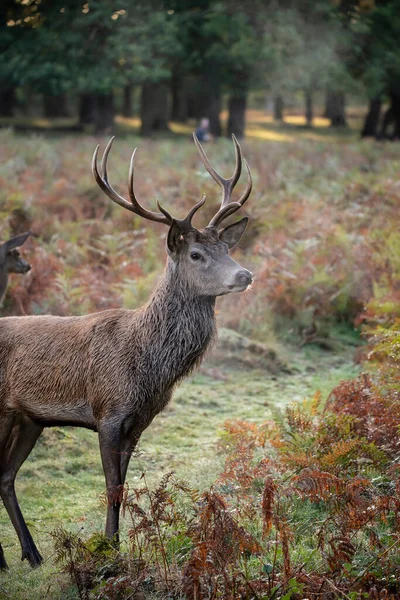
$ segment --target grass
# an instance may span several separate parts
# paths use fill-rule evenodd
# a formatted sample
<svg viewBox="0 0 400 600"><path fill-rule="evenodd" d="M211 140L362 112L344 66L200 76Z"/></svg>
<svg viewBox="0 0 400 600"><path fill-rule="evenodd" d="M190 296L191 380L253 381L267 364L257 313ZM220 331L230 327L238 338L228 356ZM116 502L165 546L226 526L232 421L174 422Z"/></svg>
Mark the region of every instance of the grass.
<svg viewBox="0 0 400 600"><path fill-rule="evenodd" d="M223 372L223 379L211 377L207 367L177 390L173 401L142 436L138 457L133 457L127 480L132 489L145 469L150 485L171 469L195 488L206 489L221 470L226 457L219 447L224 420L238 418L259 424L270 419L276 409L320 390L324 398L340 380L352 377L357 371L352 359L357 338L352 332L353 322L372 294L384 295L389 275L396 274L398 233L393 230L398 202L398 151L394 145L359 141L356 129L334 133L323 120L317 120L315 129L306 129L295 114L281 127L260 112L250 111L244 151L251 165L255 184L248 211L252 216L252 229L234 255L237 260L254 271L257 277L251 293L224 298L218 304L219 323L278 348L291 370L291 374L251 370ZM120 305L131 309L145 302L162 268L165 233L157 224L145 224L116 208L94 188L89 167L94 144L106 141L87 135L22 135L6 130L0 132L0 207L2 239L10 234L9 215L21 207L35 234L23 250L35 268L27 277L13 276L2 314L78 314ZM54 428L45 432L17 477L17 490L24 514L46 562L38 572L19 562L20 550L15 533L3 508L0 512L0 536L11 570L0 576L0 599L76 598L78 594L53 560L53 544L50 533L58 524L85 537L104 528L105 507L101 500L104 484L96 435L83 430ZM110 178L123 194L131 149L139 144L136 189L143 202L153 209L156 196L178 215L188 209L205 191L209 199L200 218L207 222L220 196L201 166L189 137L191 127L172 125L175 135L168 139L139 141L134 133L138 123L118 120L118 127L128 135L116 141L110 160ZM206 149L217 166L228 175L232 169L232 143L222 139ZM317 325L318 345L298 346L310 325ZM329 342L330 351L321 350L321 340ZM298 547L299 557L308 549Z"/></svg>

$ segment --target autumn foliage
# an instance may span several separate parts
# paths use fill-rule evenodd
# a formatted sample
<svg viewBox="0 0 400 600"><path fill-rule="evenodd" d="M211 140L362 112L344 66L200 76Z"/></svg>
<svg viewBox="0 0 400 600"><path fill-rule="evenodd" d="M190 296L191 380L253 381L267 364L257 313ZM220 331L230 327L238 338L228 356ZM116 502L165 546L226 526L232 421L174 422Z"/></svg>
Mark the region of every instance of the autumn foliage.
<svg viewBox="0 0 400 600"><path fill-rule="evenodd" d="M400 468L398 464L398 428L399 398L391 393L391 384L371 375L363 374L353 381L343 382L334 389L324 409L318 392L308 401L288 407L272 421L259 425L241 421L227 421L221 441L221 451L226 452L225 467L210 490L201 493L176 480L173 474L168 474L152 492L143 474L143 486L125 494L124 506L131 518L130 551L127 555L115 551L100 563L119 560L115 582L122 578L136 595L143 591L146 581L151 581L154 591L169 597L205 600L223 599L324 598L398 598L400 593ZM105 593L109 581L98 584L98 552L91 558L83 550L89 542L85 542L67 567L78 578L91 569L91 585L80 587L95 598L125 598Z"/></svg>

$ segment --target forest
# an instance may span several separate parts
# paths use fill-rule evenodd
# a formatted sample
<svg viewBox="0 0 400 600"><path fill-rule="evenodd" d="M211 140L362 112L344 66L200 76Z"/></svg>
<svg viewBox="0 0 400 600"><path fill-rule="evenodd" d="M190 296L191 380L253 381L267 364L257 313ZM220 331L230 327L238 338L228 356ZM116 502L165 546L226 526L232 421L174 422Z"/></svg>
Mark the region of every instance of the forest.
<svg viewBox="0 0 400 600"><path fill-rule="evenodd" d="M302 105L306 126L312 126L317 103L324 102L324 115L333 127L346 127L346 100L355 99L366 106L362 135L397 139L400 135L400 105L399 8L396 0L320 0L313 2L306 0L257 0L250 2L200 0L152 1L144 2L101 0L91 3L56 0L4 0L0 11L2 26L0 41L0 117L27 116L71 119L70 126L80 131L89 125L97 133L113 130L115 115L140 117L140 132L145 137L159 131L168 131L170 121L184 123L191 119L209 118L212 136L234 133L238 137L244 136L246 107L263 108L268 105L277 121L284 121L286 108ZM227 123L222 123L220 114L224 107L228 112Z"/></svg>
<svg viewBox="0 0 400 600"><path fill-rule="evenodd" d="M212 220L220 204L220 190L205 169L191 135L205 118L209 123L203 148L221 176L230 178L235 164L233 133L251 170L253 190L239 214L226 218L230 225L248 215L248 229L231 253L234 260L255 276L248 290L216 298L218 341L197 371L179 383L171 401L143 433L131 460L121 495L120 544L103 535L108 499L97 434L82 427L46 427L19 472L15 483L20 507L44 562L35 569L25 560L0 487L0 600L397 600L400 595L400 238L398 223L400 200L400 7L397 0L173 0L169 1L97 0L3 0L0 12L0 324L9 317L54 315L69 318L115 309L132 310L145 305L162 278L169 245L168 228L126 211L100 191L90 165L97 144L100 157L112 135L116 136L107 166L110 184L127 199L130 156L135 147L134 191L144 208L184 217L205 194L207 200L192 219L199 229ZM4 248L17 236L25 268L4 277ZM246 188L245 168L232 196L238 199ZM0 477L6 471L0 438ZM0 393L0 435L4 416ZM0 356L7 344L0 339Z"/></svg>

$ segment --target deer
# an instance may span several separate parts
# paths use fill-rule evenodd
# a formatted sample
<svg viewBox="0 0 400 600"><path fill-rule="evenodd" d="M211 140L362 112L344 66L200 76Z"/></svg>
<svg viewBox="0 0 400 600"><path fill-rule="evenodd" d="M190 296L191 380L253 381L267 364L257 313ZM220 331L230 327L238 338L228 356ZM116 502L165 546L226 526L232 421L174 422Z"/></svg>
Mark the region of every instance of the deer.
<svg viewBox="0 0 400 600"><path fill-rule="evenodd" d="M2 305L8 284L8 277L9 273L15 273L24 274L31 270L31 266L20 254L18 248L24 244L27 239L32 233L29 231L12 238L0 245L0 307Z"/></svg>
<svg viewBox="0 0 400 600"><path fill-rule="evenodd" d="M107 161L114 138L106 145L99 169L97 145L92 160L92 171L98 186L113 202L141 217L167 226L166 248L167 258L165 269L148 302L138 309L112 309L82 316L19 316L0 319L0 495L20 541L22 556L33 567L39 566L43 560L27 527L17 500L14 484L17 473L44 429L53 426L77 426L97 432L106 487L107 509L105 534L114 545L119 543L119 516L129 461L142 433L170 401L176 385L197 367L216 338L215 302L217 297L246 290L253 281L253 274L233 260L229 253L239 242L247 226L248 216L219 230L221 223L244 205L252 190L252 177L237 140L233 137L236 160L233 176L225 180L214 168L194 134L194 140L205 168L222 190L221 205L205 228L200 230L191 225L194 214L205 204L205 196L195 204L183 219L175 218L157 201L158 212L153 212L140 204L134 190L134 164L136 148L131 157L128 184L129 200L118 194L108 181ZM232 201L232 192L240 177L243 161L247 172L246 188L237 201ZM3 549L0 544L0 568L8 569Z"/></svg>

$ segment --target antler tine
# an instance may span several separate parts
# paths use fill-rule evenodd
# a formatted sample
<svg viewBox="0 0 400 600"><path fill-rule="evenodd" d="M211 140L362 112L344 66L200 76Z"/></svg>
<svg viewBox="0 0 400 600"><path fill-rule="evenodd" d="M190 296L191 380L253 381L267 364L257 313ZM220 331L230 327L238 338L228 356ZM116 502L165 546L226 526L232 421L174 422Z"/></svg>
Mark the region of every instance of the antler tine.
<svg viewBox="0 0 400 600"><path fill-rule="evenodd" d="M232 202L225 206L221 208L211 220L207 227L216 227L226 218L240 209L242 205L238 202Z"/></svg>
<svg viewBox="0 0 400 600"><path fill-rule="evenodd" d="M157 198L157 203L160 213L156 213L146 209L139 203L135 195L133 187L134 175L134 163L136 148L134 150L131 157L129 170L128 187L130 202L121 196L113 189L108 180L107 167L107 161L113 142L115 138L113 136L108 143L103 154L100 169L101 173L99 173L97 161L99 149L99 144L95 149L92 160L92 171L95 179L100 188L114 201L121 206L142 217L150 220L166 224L170 227L174 220L184 234L192 228L191 221L194 215L197 211L205 202L205 196L192 208L184 219L175 219L167 210L162 207Z"/></svg>
<svg viewBox="0 0 400 600"><path fill-rule="evenodd" d="M206 196L204 195L202 199L194 205L185 218L181 220L177 220L177 222L180 228L183 233L188 232L191 228L192 226L191 221L194 215L199 209L202 205L203 206L206 200Z"/></svg>
<svg viewBox="0 0 400 600"><path fill-rule="evenodd" d="M234 143L236 164L235 166L235 170L231 178L226 179L219 175L210 162L195 133L193 133L193 138L203 163L207 170L213 178L221 187L223 191L222 195L221 208L229 203L233 190L241 175L242 163L242 158L240 146L235 136L232 133L232 138Z"/></svg>
<svg viewBox="0 0 400 600"><path fill-rule="evenodd" d="M98 153L99 149L99 144L95 149L92 160L92 171L95 179L97 183L104 193L108 196L119 205L132 211L132 206L109 185L107 175L106 167L107 155L110 150L112 143L114 138L111 138L110 142L109 142L103 155L101 166L102 175L99 174L97 162Z"/></svg>
<svg viewBox="0 0 400 600"><path fill-rule="evenodd" d="M187 233L192 227L191 221L194 215L200 207L204 204L206 200L206 196L202 196L204 197L197 203L192 208L184 219L175 219L162 207L157 198L157 205L160 211L168 218L175 220L182 233Z"/></svg>
<svg viewBox="0 0 400 600"><path fill-rule="evenodd" d="M133 207L135 212L139 215L150 220L163 223L168 225L172 225L173 217L169 213L161 208L159 204L158 200L156 200L158 206L160 210L163 214L156 213L148 210L141 206L137 200L134 191L133 187L134 171L134 163L135 155L137 148L135 148L132 154L130 163L129 176L129 196Z"/></svg>
<svg viewBox="0 0 400 600"><path fill-rule="evenodd" d="M246 169L247 175L247 185L245 190L240 198L237 202L232 202L221 208L212 219L207 227L216 227L226 218L238 210L242 206L243 206L249 197L252 190L252 179L250 169L248 163L244 158L244 164Z"/></svg>
<svg viewBox="0 0 400 600"><path fill-rule="evenodd" d="M249 197L252 190L252 178L250 168L246 159L244 159L244 164L246 169L247 179L247 183L246 188L242 195L238 201L242 206L243 206Z"/></svg>
<svg viewBox="0 0 400 600"><path fill-rule="evenodd" d="M232 192L241 174L242 162L242 155L240 146L234 134L232 134L236 158L236 166L233 176L229 179L222 178L215 170L212 166L195 134L193 134L194 141L199 151L202 161L206 168L213 178L223 189L223 193L221 207L209 223L208 227L216 227L226 218L235 212L244 205L250 195L252 188L252 179L250 169L247 161L243 159L247 175L247 185L245 190L238 201L233 202L230 200Z"/></svg>
<svg viewBox="0 0 400 600"><path fill-rule="evenodd" d="M107 167L107 160L115 137L112 137L108 143L104 151L100 167L101 173L99 173L97 161L99 148L99 144L95 149L92 160L92 172L97 183L104 193L115 202L124 208L144 218L169 225L172 223L172 217L167 219L164 215L144 209L137 201L133 191L133 171L134 157L136 150L132 153L129 175L129 193L131 201L129 202L115 191L110 184L108 180Z"/></svg>

